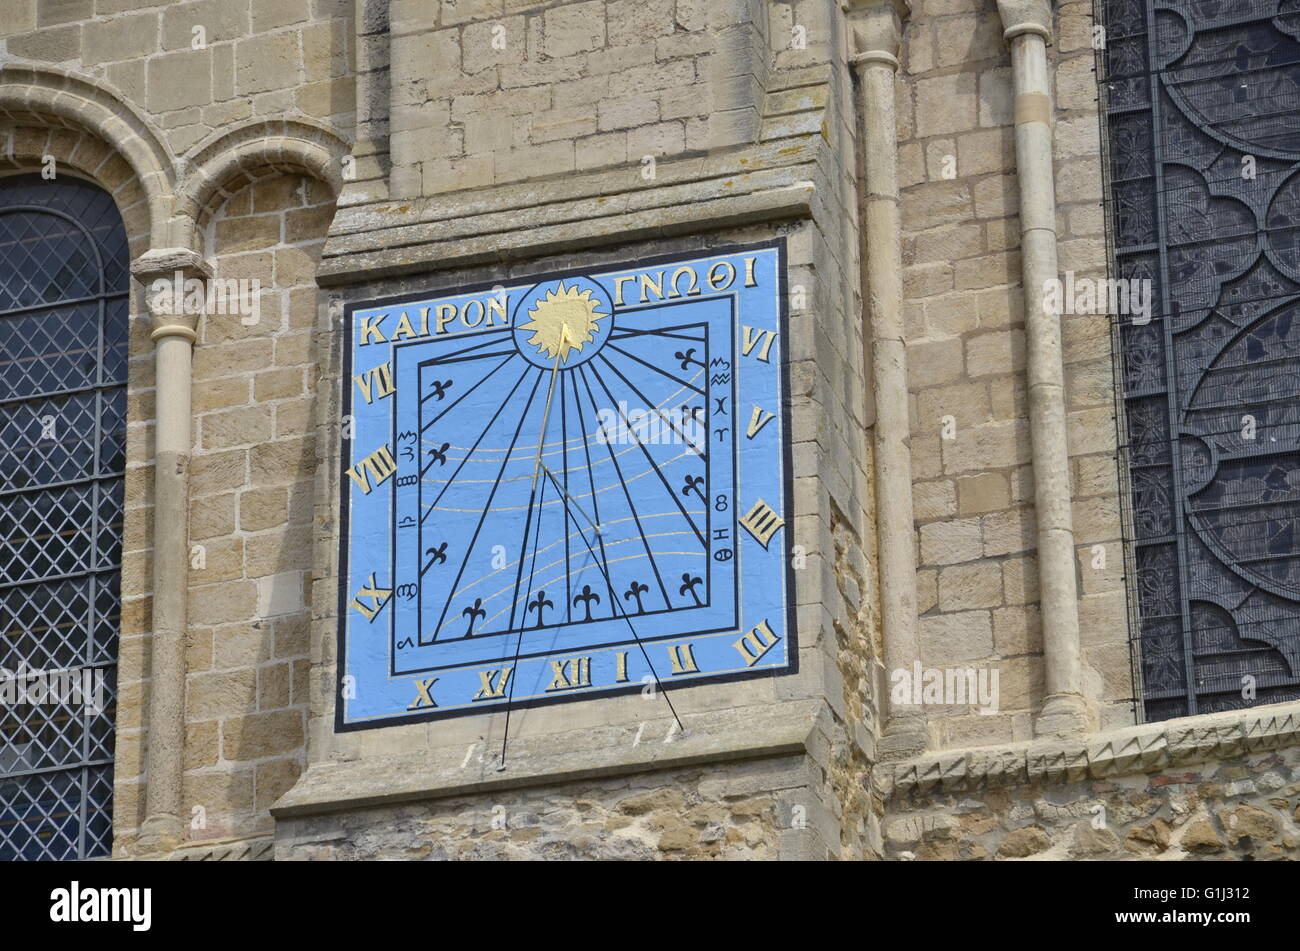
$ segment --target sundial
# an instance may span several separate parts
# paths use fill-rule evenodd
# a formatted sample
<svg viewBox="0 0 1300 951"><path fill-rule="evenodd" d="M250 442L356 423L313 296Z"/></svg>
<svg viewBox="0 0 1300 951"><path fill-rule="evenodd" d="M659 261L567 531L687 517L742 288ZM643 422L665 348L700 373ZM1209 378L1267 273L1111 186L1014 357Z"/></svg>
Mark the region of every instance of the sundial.
<svg viewBox="0 0 1300 951"><path fill-rule="evenodd" d="M540 703L589 701L621 691L789 672L795 662L783 244L771 243L701 255L600 267L355 305L347 310L344 414L338 728L348 729Z"/></svg>

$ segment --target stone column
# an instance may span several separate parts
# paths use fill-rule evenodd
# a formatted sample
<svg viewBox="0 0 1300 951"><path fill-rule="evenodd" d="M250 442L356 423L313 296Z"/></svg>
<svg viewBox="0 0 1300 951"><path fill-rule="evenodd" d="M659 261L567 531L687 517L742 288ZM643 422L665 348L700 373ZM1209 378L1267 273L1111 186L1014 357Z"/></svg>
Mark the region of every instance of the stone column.
<svg viewBox="0 0 1300 951"><path fill-rule="evenodd" d="M184 249L151 250L133 262L132 272L144 285L152 320L156 367L155 481L153 529L153 571L151 669L148 685L148 720L145 813L139 844L141 851L154 852L172 850L183 841L185 817L182 800L183 755L185 731L185 662L188 604L188 488L191 448L191 367L198 315L184 313L183 299L161 307L149 287L155 280L174 281L210 277L210 271L197 253Z"/></svg>
<svg viewBox="0 0 1300 951"><path fill-rule="evenodd" d="M860 199L864 252L864 337L870 340L875 412L874 441L881 618L886 678L895 670L910 670L920 657L916 585L916 544L913 508L907 365L904 335L902 270L895 103L895 85L902 21L910 11L904 0L856 0L851 6L854 48L850 61L857 74L864 171ZM928 743L925 719L915 706L890 707L886 699L885 726L879 748L883 758L905 757L923 751Z"/></svg>
<svg viewBox="0 0 1300 951"><path fill-rule="evenodd" d="M1025 297L1029 410L1037 531L1037 556L1046 674L1046 697L1034 729L1038 735L1055 736L1085 732L1093 726L1093 711L1082 691L1075 554L1072 518L1060 317L1048 304L1048 284L1059 279L1053 170L1052 109L1046 47L1052 36L1052 12L1048 0L997 0L1012 58L1017 178L1019 183L1023 290Z"/></svg>

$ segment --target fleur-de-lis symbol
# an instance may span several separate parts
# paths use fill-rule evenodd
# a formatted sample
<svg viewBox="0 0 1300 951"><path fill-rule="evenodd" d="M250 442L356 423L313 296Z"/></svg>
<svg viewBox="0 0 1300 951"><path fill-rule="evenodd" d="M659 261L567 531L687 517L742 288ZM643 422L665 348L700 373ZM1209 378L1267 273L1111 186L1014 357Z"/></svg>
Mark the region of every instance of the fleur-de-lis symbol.
<svg viewBox="0 0 1300 951"><path fill-rule="evenodd" d="M699 487L703 486L705 481L703 477L697 476L687 475L680 492L683 497L687 497L693 492L702 500L704 500L704 494Z"/></svg>
<svg viewBox="0 0 1300 951"><path fill-rule="evenodd" d="M428 566L438 563L445 563L447 559L446 554L448 543L445 541L435 548L431 547L425 550L425 554L432 556Z"/></svg>
<svg viewBox="0 0 1300 951"><path fill-rule="evenodd" d="M446 461L446 453L450 447L450 442L444 442L439 448L431 448L428 452L431 457L441 465L445 465Z"/></svg>
<svg viewBox="0 0 1300 951"><path fill-rule="evenodd" d="M473 627L476 620L485 617L486 611L481 608L482 600L476 598L473 605L464 609L461 615L469 617L469 626L466 633L466 637L472 636L473 632Z"/></svg>
<svg viewBox="0 0 1300 951"><path fill-rule="evenodd" d="M634 580L631 585L630 589L624 593L625 600L635 599L637 606L637 614L644 613L644 609L641 598L642 594L648 591L648 586L638 581Z"/></svg>
<svg viewBox="0 0 1300 951"><path fill-rule="evenodd" d="M696 606L703 604L695 590L696 586L702 584L702 578L695 576L691 576L689 572L684 572L682 576L683 583L679 590L680 594L690 593L695 602Z"/></svg>
<svg viewBox="0 0 1300 951"><path fill-rule="evenodd" d="M545 591L543 589L538 591L537 597L533 601L528 604L528 610L537 612L537 627L543 626L543 612L546 607L554 607L554 603L545 597Z"/></svg>
<svg viewBox="0 0 1300 951"><path fill-rule="evenodd" d="M431 385L434 395L438 401L442 401L445 396L445 391L453 385L453 380L445 381L434 381Z"/></svg>
<svg viewBox="0 0 1300 951"><path fill-rule="evenodd" d="M573 603L576 607L581 601L586 611L586 616L584 620L591 621L591 606L593 602L599 604L601 600L600 595L592 591L590 585L584 585L582 591L573 598Z"/></svg>

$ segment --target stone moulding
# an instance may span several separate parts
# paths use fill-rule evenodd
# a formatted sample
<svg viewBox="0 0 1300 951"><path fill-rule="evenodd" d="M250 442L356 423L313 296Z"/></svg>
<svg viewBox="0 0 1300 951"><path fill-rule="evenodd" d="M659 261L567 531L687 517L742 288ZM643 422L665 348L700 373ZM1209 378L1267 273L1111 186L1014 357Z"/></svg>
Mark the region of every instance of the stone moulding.
<svg viewBox="0 0 1300 951"><path fill-rule="evenodd" d="M531 182L405 202L393 201L340 208L324 252L317 282L326 287L356 280L398 276L443 268L509 260L599 245L725 228L750 223L812 216L817 205L818 183L826 178L819 166L822 141L817 135L804 135L708 156L662 161L652 182L626 170L597 172L544 183Z"/></svg>
<svg viewBox="0 0 1300 951"><path fill-rule="evenodd" d="M873 770L872 785L885 801L915 793L970 791L988 787L1024 785L1033 782L1058 783L1125 776L1300 745L1300 701L1253 711L1235 711L1129 727L1074 740L1034 741L1013 745L930 754L901 763L879 765Z"/></svg>
<svg viewBox="0 0 1300 951"><path fill-rule="evenodd" d="M818 759L826 744L822 734L828 729L828 710L819 699L778 703L770 710L746 708L718 723L718 714L698 713L685 716L688 734L669 743L610 745L588 735L586 748L573 749L574 740L566 734L511 745L510 768L498 773L493 765L467 759L464 747L449 747L407 755L327 761L310 766L295 786L270 808L276 820L336 811L480 794L490 791L557 785L605 777L671 770L695 766L714 767L723 762L806 754Z"/></svg>
<svg viewBox="0 0 1300 951"><path fill-rule="evenodd" d="M217 842L181 848L169 855L168 859L172 861L227 861L274 861L274 841L272 837L260 837L251 839Z"/></svg>

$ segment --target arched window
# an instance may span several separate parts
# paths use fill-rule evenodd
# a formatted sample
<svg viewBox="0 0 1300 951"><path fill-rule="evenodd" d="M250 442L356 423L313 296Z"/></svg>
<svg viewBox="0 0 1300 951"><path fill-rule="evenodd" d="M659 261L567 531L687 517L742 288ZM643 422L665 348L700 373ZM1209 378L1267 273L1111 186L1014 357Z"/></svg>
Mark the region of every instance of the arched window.
<svg viewBox="0 0 1300 951"><path fill-rule="evenodd" d="M111 196L93 185L62 174L51 182L34 173L0 178L0 669L0 860L90 858L110 855L117 646L125 452L129 258L124 224Z"/></svg>

